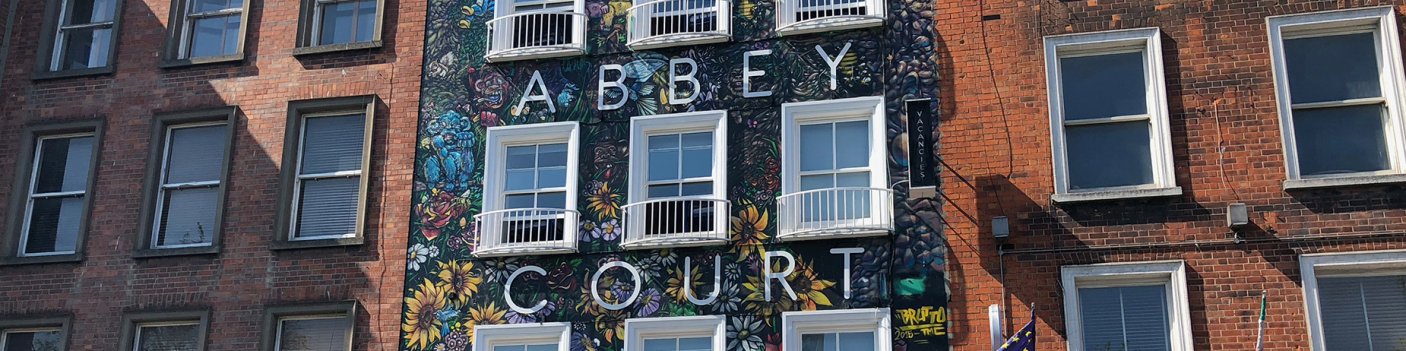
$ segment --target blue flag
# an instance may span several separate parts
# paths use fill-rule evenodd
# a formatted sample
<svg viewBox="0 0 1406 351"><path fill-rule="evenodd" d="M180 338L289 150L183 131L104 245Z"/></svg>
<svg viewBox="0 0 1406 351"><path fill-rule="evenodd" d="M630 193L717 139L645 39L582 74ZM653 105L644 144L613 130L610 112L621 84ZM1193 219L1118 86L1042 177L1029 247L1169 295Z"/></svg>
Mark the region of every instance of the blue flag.
<svg viewBox="0 0 1406 351"><path fill-rule="evenodd" d="M1008 339L1005 344L1001 347L1000 351L1036 351L1036 342L1035 321L1032 315L1032 320Z"/></svg>

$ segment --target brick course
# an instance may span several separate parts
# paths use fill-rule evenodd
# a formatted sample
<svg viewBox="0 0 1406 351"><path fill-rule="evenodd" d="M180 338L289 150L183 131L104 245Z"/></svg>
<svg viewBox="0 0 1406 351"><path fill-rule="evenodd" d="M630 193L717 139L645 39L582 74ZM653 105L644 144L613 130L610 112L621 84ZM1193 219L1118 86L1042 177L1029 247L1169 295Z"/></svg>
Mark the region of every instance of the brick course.
<svg viewBox="0 0 1406 351"><path fill-rule="evenodd" d="M1180 259L1187 263L1192 335L1197 350L1253 350L1261 289L1269 292L1267 350L1308 350L1308 341L1298 255L1310 253L1406 249L1406 191L1400 184L1287 191L1282 190L1285 173L1265 17L1348 8L1395 6L1399 26L1406 1L1149 1L1145 0L1031 1L936 1L941 77L941 146L951 281L954 344L958 350L988 350L986 305L1006 305L1008 332L1024 325L1032 302L1037 304L1041 350L1065 349L1060 265ZM1053 204L1052 163L1042 40L1043 36L1144 27L1161 28L1176 180L1185 195L1170 198L1069 204ZM1248 203L1252 225L1242 232L1247 242L1235 244L1224 218L1227 203ZM1003 256L989 233L991 216L1009 216L1012 236Z"/></svg>
<svg viewBox="0 0 1406 351"><path fill-rule="evenodd" d="M250 9L245 58L243 62L158 69L171 2L163 0L126 0L122 9L115 74L33 81L32 76L46 1L19 1L11 45L3 72L3 103L0 113L0 185L0 214L9 210L17 152L27 140L21 135L23 127L97 118L105 122L95 185L89 192L93 202L83 262L0 267L0 319L37 314L72 313L71 350L111 350L118 342L123 312L205 307L212 310L208 350L253 350L260 344L265 306L355 299L360 301L355 350L395 349L398 344L402 286L419 93L426 1L386 0L382 47L368 50L293 57L300 1L254 1ZM288 101L375 94L379 99L375 120L364 245L348 247L273 251L268 248L274 232ZM150 141L152 115L228 105L240 108L228 183L221 252L211 255L134 259L132 254Z"/></svg>

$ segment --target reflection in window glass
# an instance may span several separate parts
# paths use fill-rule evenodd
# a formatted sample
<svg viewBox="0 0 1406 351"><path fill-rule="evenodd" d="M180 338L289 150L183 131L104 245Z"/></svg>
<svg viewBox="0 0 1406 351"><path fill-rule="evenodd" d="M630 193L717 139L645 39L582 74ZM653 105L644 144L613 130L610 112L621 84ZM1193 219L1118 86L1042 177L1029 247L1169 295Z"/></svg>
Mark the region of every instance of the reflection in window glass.
<svg viewBox="0 0 1406 351"><path fill-rule="evenodd" d="M1372 172L1390 169L1391 165L1387 139L1387 106L1382 94L1381 76L1377 64L1379 58L1374 32L1287 39L1282 42L1292 105L1293 145L1300 176L1320 176L1349 173Z"/></svg>
<svg viewBox="0 0 1406 351"><path fill-rule="evenodd" d="M338 1L332 2L318 1L317 28L317 45L326 45L359 42L368 42L372 40L376 24L377 0L354 0L350 1Z"/></svg>
<svg viewBox="0 0 1406 351"><path fill-rule="evenodd" d="M41 329L8 331L4 332L1 338L3 342L0 346L0 350L7 351L62 351L63 337L61 330L56 329Z"/></svg>
<svg viewBox="0 0 1406 351"><path fill-rule="evenodd" d="M1165 284L1152 286L1134 286L1078 289L1079 304L1085 349L1090 350L1170 350L1170 318L1167 306L1168 302Z"/></svg>
<svg viewBox="0 0 1406 351"><path fill-rule="evenodd" d="M277 345L277 351L324 351L347 350L349 329L348 316L344 315L330 315L328 316L300 317L291 317L280 320Z"/></svg>
<svg viewBox="0 0 1406 351"><path fill-rule="evenodd" d="M1396 350L1406 346L1406 275L1388 275L1386 276L1336 277L1318 279L1318 299L1325 344L1329 350Z"/></svg>
<svg viewBox="0 0 1406 351"><path fill-rule="evenodd" d="M851 332L844 333L802 334L801 347L801 351L876 351L875 333L871 332Z"/></svg>
<svg viewBox="0 0 1406 351"><path fill-rule="evenodd" d="M94 138L90 136L40 138L36 151L32 182L29 192L28 212L23 233L21 255L63 254L75 252L81 224L94 146Z"/></svg>

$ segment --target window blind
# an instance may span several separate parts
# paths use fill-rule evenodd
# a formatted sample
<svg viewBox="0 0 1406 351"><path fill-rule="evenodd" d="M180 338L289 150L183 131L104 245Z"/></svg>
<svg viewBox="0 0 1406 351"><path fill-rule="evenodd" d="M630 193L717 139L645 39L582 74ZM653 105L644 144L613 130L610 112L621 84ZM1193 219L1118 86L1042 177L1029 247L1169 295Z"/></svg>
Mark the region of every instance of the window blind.
<svg viewBox="0 0 1406 351"><path fill-rule="evenodd" d="M1082 323L1085 351L1131 351L1170 350L1170 328L1165 284L1153 286L1138 286L1095 288L1079 288L1080 312Z"/></svg>
<svg viewBox="0 0 1406 351"><path fill-rule="evenodd" d="M1344 277L1318 278L1318 296L1325 343L1328 351L1344 350L1391 351L1406 349L1406 274L1392 276Z"/></svg>

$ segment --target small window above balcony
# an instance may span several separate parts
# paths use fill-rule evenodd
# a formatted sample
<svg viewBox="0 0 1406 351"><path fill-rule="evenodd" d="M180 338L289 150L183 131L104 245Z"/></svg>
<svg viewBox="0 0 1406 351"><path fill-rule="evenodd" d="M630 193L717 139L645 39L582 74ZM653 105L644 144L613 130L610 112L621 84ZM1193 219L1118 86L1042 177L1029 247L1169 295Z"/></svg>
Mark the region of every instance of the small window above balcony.
<svg viewBox="0 0 1406 351"><path fill-rule="evenodd" d="M636 1L636 5L628 9L630 34L629 48L637 50L682 45L692 45L723 42L730 40L731 29L730 22L731 17L730 2L726 0L657 0L653 1Z"/></svg>
<svg viewBox="0 0 1406 351"><path fill-rule="evenodd" d="M888 188L887 155L883 101L881 97L856 98L783 104L782 109L782 196L778 197L778 240L790 240L887 235L893 230L893 192Z"/></svg>
<svg viewBox="0 0 1406 351"><path fill-rule="evenodd" d="M499 16L487 22L490 47L485 58L491 62L496 62L580 55L585 53L585 32L587 17L584 12L584 3L578 0L506 0L498 3L497 8Z"/></svg>
<svg viewBox="0 0 1406 351"><path fill-rule="evenodd" d="M777 21L777 32L781 35L785 35L831 31L855 28L877 26L882 25L885 14L885 6L883 0L778 0Z"/></svg>
<svg viewBox="0 0 1406 351"><path fill-rule="evenodd" d="M622 245L626 249L711 245L726 243L728 237L729 202L724 196L726 184L726 111L706 111L632 118L631 123L631 151L630 157L629 204L624 206L626 228Z"/></svg>
<svg viewBox="0 0 1406 351"><path fill-rule="evenodd" d="M576 211L576 179L578 160L578 125L574 122L558 122L488 128L487 136L483 212L475 217L478 233L474 255L481 257L552 254L575 252L578 215Z"/></svg>

